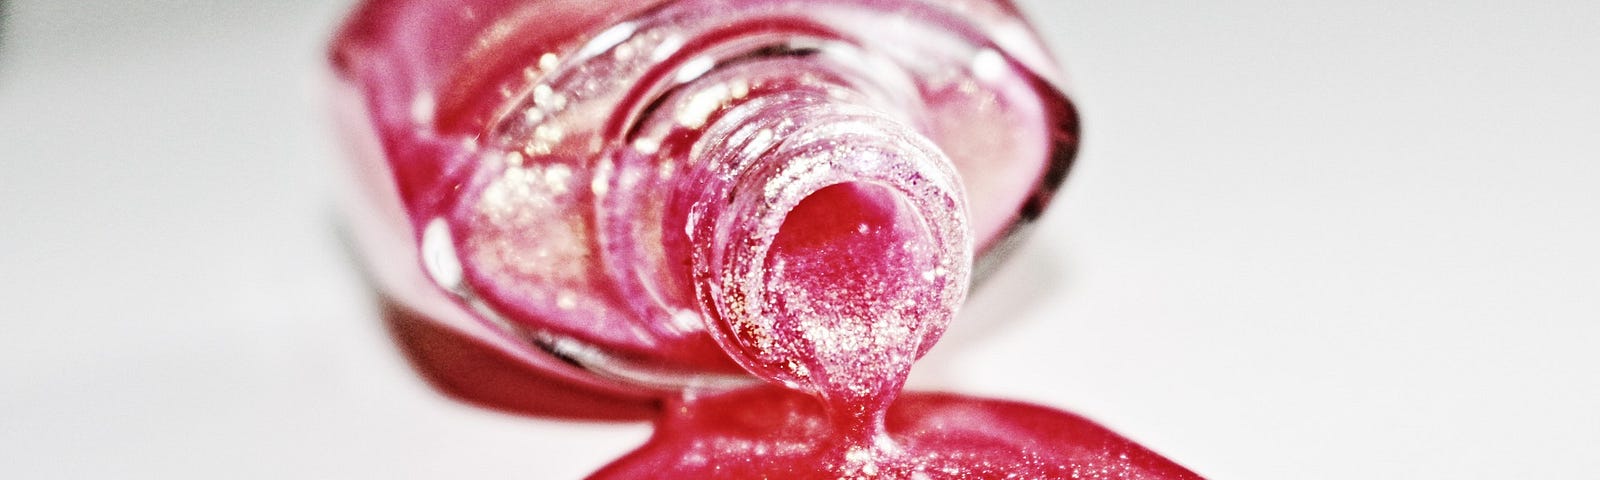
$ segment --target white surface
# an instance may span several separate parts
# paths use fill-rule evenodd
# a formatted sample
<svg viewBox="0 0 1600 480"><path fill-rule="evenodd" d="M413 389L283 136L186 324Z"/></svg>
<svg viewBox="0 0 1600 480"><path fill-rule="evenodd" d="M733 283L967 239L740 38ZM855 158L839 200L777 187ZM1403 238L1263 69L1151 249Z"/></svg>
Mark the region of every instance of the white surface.
<svg viewBox="0 0 1600 480"><path fill-rule="evenodd" d="M1600 253L1600 89L1600 4L1593 2L1334 2L1311 8L1279 2L1036 1L1024 2L1067 63L1086 124L1087 142L1065 195L1014 265L976 297L967 317L918 369L920 385L1034 400L1087 414L1209 476L1220 478L1583 478L1600 476ZM320 105L320 45L344 6L321 1L10 1L0 56L0 478L576 478L636 445L649 433L643 425L571 424L501 415L456 405L425 390L386 343L369 300L334 237L328 188L337 152Z"/></svg>

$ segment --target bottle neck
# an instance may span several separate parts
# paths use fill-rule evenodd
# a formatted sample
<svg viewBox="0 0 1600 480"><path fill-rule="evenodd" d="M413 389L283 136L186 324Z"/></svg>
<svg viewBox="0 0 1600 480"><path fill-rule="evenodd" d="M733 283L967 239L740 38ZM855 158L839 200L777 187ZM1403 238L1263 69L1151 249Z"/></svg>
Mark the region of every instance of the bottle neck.
<svg viewBox="0 0 1600 480"><path fill-rule="evenodd" d="M607 271L609 293L626 300L634 330L659 339L703 339L716 361L737 360L734 368L789 382L797 377L766 367L784 355L748 355L742 350L750 324L768 322L762 311L769 253L791 211L829 186L851 185L868 195L851 195L834 210L865 211L862 201L891 205L899 223L914 224L917 240L939 259L923 270L937 273L937 296L924 303L944 312L926 322L939 328L919 329L916 356L938 336L965 295L974 248L964 189L952 161L914 126L926 128L929 115L909 72L849 42L784 32L741 35L666 60L625 95L602 134L608 149L594 165L590 187L596 199L594 229L599 263Z"/></svg>
<svg viewBox="0 0 1600 480"><path fill-rule="evenodd" d="M932 294L917 298L918 319L908 333L918 337L904 355L919 356L934 343L965 296L975 247L964 192L954 167L936 145L892 114L871 94L821 76L801 74L728 107L710 121L689 154L700 178L678 194L688 200L684 231L688 234L694 286L709 330L721 346L745 368L762 377L803 388L818 381L809 377L822 365L806 366L804 353L774 345L771 337L784 328L773 299L794 292L775 292L779 237L803 239L788 242L828 251L829 244L848 245L861 270L831 270L823 276L877 276L897 265L876 266L870 259L889 259L916 245L920 255L916 269L925 282L917 287ZM855 237L869 230L886 233L867 243ZM883 292L860 292L870 297ZM823 278L824 282L852 280Z"/></svg>

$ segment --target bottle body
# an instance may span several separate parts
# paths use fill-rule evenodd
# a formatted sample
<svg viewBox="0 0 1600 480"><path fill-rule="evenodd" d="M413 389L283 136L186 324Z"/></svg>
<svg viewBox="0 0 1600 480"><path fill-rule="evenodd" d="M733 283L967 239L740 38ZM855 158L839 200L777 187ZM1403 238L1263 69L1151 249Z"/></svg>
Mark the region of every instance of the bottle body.
<svg viewBox="0 0 1600 480"><path fill-rule="evenodd" d="M695 0L651 3L475 0L464 2L370 1L346 24L333 49L346 125L354 142L359 197L349 200L352 232L381 290L415 315L500 356L504 361L601 394L647 398L682 388L744 383L750 363L734 362L708 321L713 302L696 248L745 224L737 214L722 212L713 191L731 198L751 174L785 179L783 166L818 151L839 151L904 137L930 154L907 169L929 175L874 178L873 184L895 186L909 198L958 198L947 209L963 211L958 223L935 223L968 232L984 266L1044 206L1065 173L1075 147L1076 123L1070 105L1052 85L1052 67L1011 6L991 1ZM858 117L871 131L806 125L847 123ZM902 185L944 176L959 180L927 188Z"/></svg>

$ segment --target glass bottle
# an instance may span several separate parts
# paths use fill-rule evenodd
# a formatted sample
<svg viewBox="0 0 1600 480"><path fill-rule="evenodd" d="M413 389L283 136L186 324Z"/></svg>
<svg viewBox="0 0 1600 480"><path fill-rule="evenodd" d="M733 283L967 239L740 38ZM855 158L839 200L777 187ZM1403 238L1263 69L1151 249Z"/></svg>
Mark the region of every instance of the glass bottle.
<svg viewBox="0 0 1600 480"><path fill-rule="evenodd" d="M753 286L745 277L763 267L765 247L798 201L834 185L852 185L862 201L886 200L909 203L949 260L934 272L948 285L939 301L959 304L971 279L982 277L1049 201L1071 163L1077 136L1075 111L1056 87L1054 67L1015 7L1002 0L688 0L645 2L545 0L369 0L342 26L332 50L342 122L355 161L347 215L352 238L391 310L398 337L421 369L445 389L481 402L544 413L609 416L688 387L718 388L751 382L748 370L771 367L725 348L739 333L727 318Z"/></svg>

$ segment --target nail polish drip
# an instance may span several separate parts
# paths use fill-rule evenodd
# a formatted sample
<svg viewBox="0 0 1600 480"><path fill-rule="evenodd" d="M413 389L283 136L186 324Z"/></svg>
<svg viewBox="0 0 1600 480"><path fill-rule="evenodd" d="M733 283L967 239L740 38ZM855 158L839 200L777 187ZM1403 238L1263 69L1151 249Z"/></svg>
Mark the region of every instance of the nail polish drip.
<svg viewBox="0 0 1600 480"><path fill-rule="evenodd" d="M756 341L767 343L766 349L784 352L782 360L802 389L815 393L828 410L838 437L850 439L852 448L869 449L890 443L883 435L881 412L899 390L924 341L930 341L943 329L947 313L938 311L941 298L921 298L939 289L927 286L943 275L935 249L919 219L893 194L882 187L853 183L826 187L809 196L788 214L767 258L765 306L773 327Z"/></svg>

